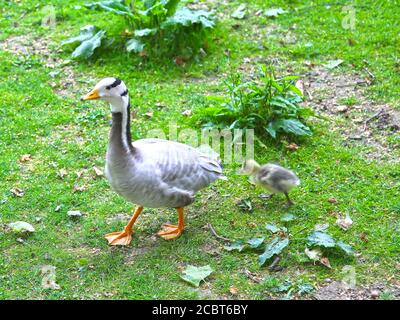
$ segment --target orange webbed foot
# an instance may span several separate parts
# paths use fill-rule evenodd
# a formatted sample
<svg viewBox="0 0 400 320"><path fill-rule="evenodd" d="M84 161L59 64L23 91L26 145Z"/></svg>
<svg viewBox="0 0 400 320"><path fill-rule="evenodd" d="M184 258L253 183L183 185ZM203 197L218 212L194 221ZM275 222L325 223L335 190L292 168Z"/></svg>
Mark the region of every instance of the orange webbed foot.
<svg viewBox="0 0 400 320"><path fill-rule="evenodd" d="M105 237L108 241L108 244L113 246L118 245L126 246L129 245L132 239L132 231L127 231L125 230L121 232L116 232L110 233L105 235Z"/></svg>
<svg viewBox="0 0 400 320"><path fill-rule="evenodd" d="M176 225L166 224L165 223L162 227L162 229L156 234L158 235L164 239L166 240L170 240L178 237L182 234L183 230L183 229Z"/></svg>

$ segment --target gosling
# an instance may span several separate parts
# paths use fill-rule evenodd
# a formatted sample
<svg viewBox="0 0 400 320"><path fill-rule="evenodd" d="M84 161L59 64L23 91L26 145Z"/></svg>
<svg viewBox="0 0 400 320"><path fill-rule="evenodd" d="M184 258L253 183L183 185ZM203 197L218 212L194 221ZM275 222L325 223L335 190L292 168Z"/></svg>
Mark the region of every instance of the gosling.
<svg viewBox="0 0 400 320"><path fill-rule="evenodd" d="M300 180L295 173L289 170L278 165L269 163L264 165L260 165L254 160L246 160L243 164L242 169L238 172L241 174L250 175L250 182L260 186L272 193L271 197L277 193L281 193L285 194L287 201L287 205L288 207L294 204L291 200L288 195L289 191L295 187L300 185Z"/></svg>

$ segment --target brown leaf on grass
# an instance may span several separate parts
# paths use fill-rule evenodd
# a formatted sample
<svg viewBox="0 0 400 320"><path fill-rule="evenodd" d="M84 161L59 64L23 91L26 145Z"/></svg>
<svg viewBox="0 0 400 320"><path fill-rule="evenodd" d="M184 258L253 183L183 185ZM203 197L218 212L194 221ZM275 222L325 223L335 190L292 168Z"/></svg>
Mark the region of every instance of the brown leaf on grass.
<svg viewBox="0 0 400 320"><path fill-rule="evenodd" d="M24 162L26 162L32 160L31 155L29 154L25 154L21 156L19 160L21 163Z"/></svg>
<svg viewBox="0 0 400 320"><path fill-rule="evenodd" d="M328 202L333 204L336 203L337 203L337 199L335 198L330 198L329 197Z"/></svg>
<svg viewBox="0 0 400 320"><path fill-rule="evenodd" d="M145 116L149 118L152 118L154 114L152 113L154 112L149 112L145 113Z"/></svg>
<svg viewBox="0 0 400 320"><path fill-rule="evenodd" d="M58 171L58 175L57 173L58 177L60 177L62 179L68 174L67 170L63 169L61 169Z"/></svg>
<svg viewBox="0 0 400 320"><path fill-rule="evenodd" d="M229 292L233 295L237 295L238 293L238 289L236 287L232 286L231 288L230 286Z"/></svg>
<svg viewBox="0 0 400 320"><path fill-rule="evenodd" d="M367 243L368 241L368 237L366 233L362 233L360 234L360 238L363 242Z"/></svg>
<svg viewBox="0 0 400 320"><path fill-rule="evenodd" d="M10 189L10 191L14 196L18 197L22 197L24 194L24 190L21 189L17 187L13 187L15 188Z"/></svg>
<svg viewBox="0 0 400 320"><path fill-rule="evenodd" d="M180 56L178 56L174 58L175 65L176 64L179 66L183 65L185 62L185 61L184 57Z"/></svg>
<svg viewBox="0 0 400 320"><path fill-rule="evenodd" d="M327 267L328 268L332 269L331 268L331 267L329 259L327 257L323 257L320 259L320 263Z"/></svg>
<svg viewBox="0 0 400 320"><path fill-rule="evenodd" d="M291 151L295 151L299 149L299 146L298 145L294 143L290 143L290 144L286 146L287 149Z"/></svg>
<svg viewBox="0 0 400 320"><path fill-rule="evenodd" d="M104 175L102 170L100 169L95 166L93 166L93 169L97 177L103 176Z"/></svg>

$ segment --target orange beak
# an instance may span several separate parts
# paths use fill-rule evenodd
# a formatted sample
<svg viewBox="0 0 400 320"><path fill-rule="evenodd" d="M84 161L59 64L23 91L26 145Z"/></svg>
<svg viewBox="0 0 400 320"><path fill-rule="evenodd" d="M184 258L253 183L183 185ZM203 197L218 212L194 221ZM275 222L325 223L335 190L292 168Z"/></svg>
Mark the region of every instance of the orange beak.
<svg viewBox="0 0 400 320"><path fill-rule="evenodd" d="M98 95L98 91L99 90L95 89L93 90L86 95L82 97L81 96L81 101L88 100L95 100L100 98L99 93Z"/></svg>

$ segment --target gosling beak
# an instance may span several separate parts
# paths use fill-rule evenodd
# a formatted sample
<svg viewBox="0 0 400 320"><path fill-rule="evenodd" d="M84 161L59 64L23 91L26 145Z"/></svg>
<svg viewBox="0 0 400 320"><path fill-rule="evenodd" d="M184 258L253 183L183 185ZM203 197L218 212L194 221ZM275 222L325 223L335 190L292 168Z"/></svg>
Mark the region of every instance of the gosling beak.
<svg viewBox="0 0 400 320"><path fill-rule="evenodd" d="M93 90L86 95L81 97L81 101L90 100L95 100L100 98L99 94L97 89L95 89Z"/></svg>

